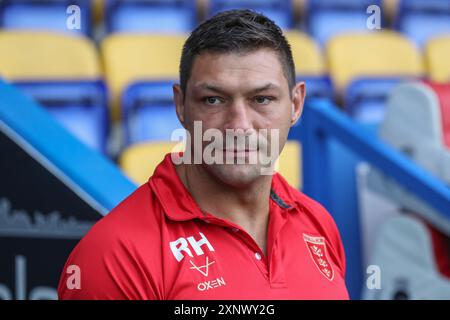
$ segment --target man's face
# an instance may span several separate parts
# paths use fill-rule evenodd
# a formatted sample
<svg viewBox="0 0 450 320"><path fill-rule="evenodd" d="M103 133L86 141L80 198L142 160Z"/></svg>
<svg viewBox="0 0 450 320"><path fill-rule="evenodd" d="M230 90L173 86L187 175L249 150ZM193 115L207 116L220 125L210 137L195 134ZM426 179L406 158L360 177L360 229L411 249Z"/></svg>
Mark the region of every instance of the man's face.
<svg viewBox="0 0 450 320"><path fill-rule="evenodd" d="M226 157L234 159L233 163L213 164L202 164L211 174L224 183L231 186L240 187L247 185L260 177L264 166L261 162L263 151L266 158L273 153L279 154L285 144L290 127L300 116L304 98L304 87L303 83L296 85L291 94L279 57L275 51L268 49L261 49L243 54L235 53L203 53L195 58L187 85L184 98L179 86L174 86L175 99L179 118L194 140L194 121L202 121L202 133L211 128L218 129L223 135L223 162L226 162ZM226 137L232 132L244 139L234 139L235 143L231 148L225 144ZM201 150L192 150L192 154L203 151L210 142L206 141L202 145ZM262 129L266 129L266 137L259 135ZM278 136L272 136L273 129L278 130ZM250 157L258 160L255 162L249 161ZM255 143L249 143L250 138Z"/></svg>

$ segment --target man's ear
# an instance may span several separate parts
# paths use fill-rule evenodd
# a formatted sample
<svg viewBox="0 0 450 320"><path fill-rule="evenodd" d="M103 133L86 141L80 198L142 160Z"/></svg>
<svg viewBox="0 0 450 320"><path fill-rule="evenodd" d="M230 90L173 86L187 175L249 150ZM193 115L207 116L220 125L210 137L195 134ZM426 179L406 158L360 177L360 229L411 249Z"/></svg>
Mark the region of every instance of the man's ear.
<svg viewBox="0 0 450 320"><path fill-rule="evenodd" d="M295 124L298 120L300 117L303 110L304 102L306 94L305 82L298 82L294 87L292 93L292 103L291 122L291 126Z"/></svg>
<svg viewBox="0 0 450 320"><path fill-rule="evenodd" d="M185 125L184 110L185 112L184 105L184 94L179 84L174 84L173 87L173 95L176 109L176 113L178 118L180 122L183 126L185 129Z"/></svg>

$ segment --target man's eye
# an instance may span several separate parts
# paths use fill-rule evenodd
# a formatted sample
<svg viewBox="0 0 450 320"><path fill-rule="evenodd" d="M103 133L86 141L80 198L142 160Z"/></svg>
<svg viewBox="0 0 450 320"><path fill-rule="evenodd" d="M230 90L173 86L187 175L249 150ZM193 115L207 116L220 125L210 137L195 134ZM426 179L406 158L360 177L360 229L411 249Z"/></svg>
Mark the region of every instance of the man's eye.
<svg viewBox="0 0 450 320"><path fill-rule="evenodd" d="M265 105L270 103L273 99L269 98L271 97L263 96L258 96L254 98L254 100L257 104L261 104Z"/></svg>
<svg viewBox="0 0 450 320"><path fill-rule="evenodd" d="M220 98L216 97L207 97L203 98L203 100L206 104L211 105L218 105L223 102L222 101Z"/></svg>

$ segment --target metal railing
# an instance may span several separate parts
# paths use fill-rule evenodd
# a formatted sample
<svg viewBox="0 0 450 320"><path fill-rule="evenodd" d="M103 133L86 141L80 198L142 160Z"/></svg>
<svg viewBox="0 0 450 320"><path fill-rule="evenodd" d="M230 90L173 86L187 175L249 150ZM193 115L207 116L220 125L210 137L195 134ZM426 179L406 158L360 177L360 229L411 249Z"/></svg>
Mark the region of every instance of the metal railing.
<svg viewBox="0 0 450 320"><path fill-rule="evenodd" d="M301 141L302 145L303 179L303 192L324 205L334 217L341 233L347 255L347 283L352 298L359 298L363 279L360 226L358 209L356 203L351 206L352 210L342 210L339 206L339 201L333 201L334 191L330 180L332 175L330 170L333 159L329 146L330 139L343 145L360 159L368 163L395 181L414 195L428 204L450 222L450 188L443 182L402 154L377 138L374 134L355 122L342 112L328 100L311 100L306 103L300 124L291 131L289 138ZM356 194L356 190L349 190L349 199L356 202ZM346 184L341 187L346 189Z"/></svg>

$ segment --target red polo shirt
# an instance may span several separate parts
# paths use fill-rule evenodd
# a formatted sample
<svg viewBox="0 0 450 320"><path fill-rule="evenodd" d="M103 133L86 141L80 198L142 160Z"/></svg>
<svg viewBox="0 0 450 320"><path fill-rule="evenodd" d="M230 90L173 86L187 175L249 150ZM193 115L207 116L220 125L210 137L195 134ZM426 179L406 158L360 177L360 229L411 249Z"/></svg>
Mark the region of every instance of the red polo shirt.
<svg viewBox="0 0 450 320"><path fill-rule="evenodd" d="M337 228L331 216L317 203L290 186L278 173L273 176L270 206L266 257L247 232L234 223L201 211L179 179L169 153L149 180L91 228L70 255L61 276L58 291L59 299L317 299L349 299L344 281L345 267L344 251ZM74 270L70 265L77 265L78 275Z"/></svg>

